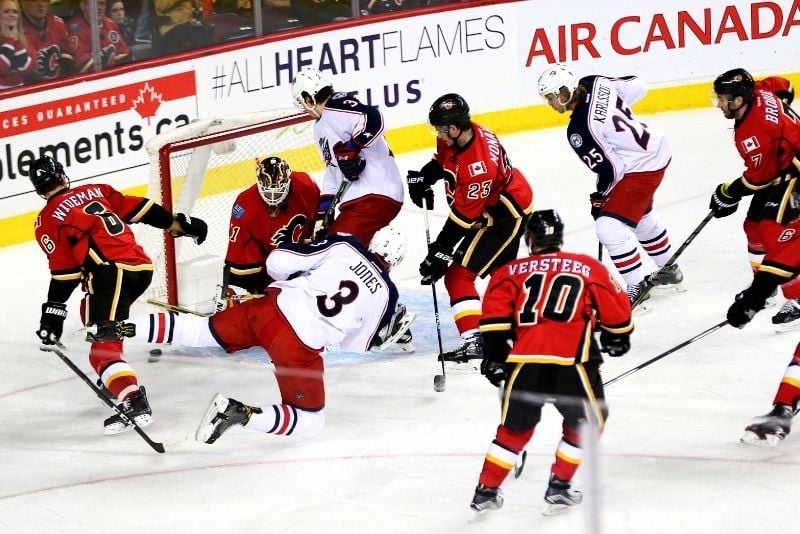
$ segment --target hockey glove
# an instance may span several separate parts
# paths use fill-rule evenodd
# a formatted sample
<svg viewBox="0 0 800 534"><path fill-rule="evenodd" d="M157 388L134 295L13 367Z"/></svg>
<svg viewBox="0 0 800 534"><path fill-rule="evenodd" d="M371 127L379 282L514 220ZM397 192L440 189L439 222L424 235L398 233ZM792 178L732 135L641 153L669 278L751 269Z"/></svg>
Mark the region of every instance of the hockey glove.
<svg viewBox="0 0 800 534"><path fill-rule="evenodd" d="M441 179L445 177L446 173L441 165L435 160L431 160L418 171L408 171L406 178L411 199L414 204L421 208L425 207L424 201L427 200L427 209L433 209L433 192L430 187Z"/></svg>
<svg viewBox="0 0 800 534"><path fill-rule="evenodd" d="M330 208L333 200L333 195L325 195L320 198L316 214L316 220L314 230L314 236L313 241L318 242L323 241L327 236L329 229L333 223L333 214L327 214Z"/></svg>
<svg viewBox="0 0 800 534"><path fill-rule="evenodd" d="M740 329L752 320L756 313L764 307L764 303L758 304L754 302L747 290L738 293L734 302L729 308L727 312L727 320L730 325Z"/></svg>
<svg viewBox="0 0 800 534"><path fill-rule="evenodd" d="M495 361L487 357L482 360L480 367L480 372L493 386L498 387L506 380L507 376L506 365L503 363Z"/></svg>
<svg viewBox="0 0 800 534"><path fill-rule="evenodd" d="M602 351L607 353L613 357L620 357L627 353L630 349L630 334L615 334L605 330L601 330L600 335L600 342L602 346Z"/></svg>
<svg viewBox="0 0 800 534"><path fill-rule="evenodd" d="M366 160L360 154L360 148L351 140L346 143L338 142L333 146L333 151L337 161L337 165L343 174L346 180L353 182L360 178L360 174L364 169L366 165Z"/></svg>
<svg viewBox="0 0 800 534"><path fill-rule="evenodd" d="M448 268L450 263L453 259L453 253L445 249L438 243L434 241L428 247L428 253L426 257L419 267L419 272L422 277L421 282L422 285L429 285L433 283L444 275Z"/></svg>
<svg viewBox="0 0 800 534"><path fill-rule="evenodd" d="M192 218L182 213L179 213L174 217L180 228L179 232L175 231L171 231L170 234L173 237L180 237L185 236L193 238L198 245L202 244L205 240L207 236L208 230L207 224L203 220L196 217Z"/></svg>
<svg viewBox="0 0 800 534"><path fill-rule="evenodd" d="M63 324L67 315L66 304L49 301L42 305L42 313L39 328L36 333L44 345L52 345L58 343L63 332Z"/></svg>
<svg viewBox="0 0 800 534"><path fill-rule="evenodd" d="M596 220L600 215L602 211L607 200L607 196L599 192L592 192L589 197L591 206L591 216Z"/></svg>
<svg viewBox="0 0 800 534"><path fill-rule="evenodd" d="M739 199L734 197L729 194L728 189L730 184L726 183L722 183L717 186L710 200L709 208L713 213L715 218L722 218L733 214L738 208Z"/></svg>

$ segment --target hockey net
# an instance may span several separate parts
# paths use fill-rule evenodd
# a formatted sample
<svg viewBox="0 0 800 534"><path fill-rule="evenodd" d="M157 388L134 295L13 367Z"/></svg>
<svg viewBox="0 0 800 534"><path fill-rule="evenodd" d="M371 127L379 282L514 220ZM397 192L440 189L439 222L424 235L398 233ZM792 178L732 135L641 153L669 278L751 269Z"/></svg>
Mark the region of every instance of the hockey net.
<svg viewBox="0 0 800 534"><path fill-rule="evenodd" d="M272 110L262 112L197 121L175 130L158 135L148 142L150 176L147 196L174 213L183 213L203 219L209 227L207 240L199 246L189 239L172 239L163 231L144 225L136 225L137 239L156 265L153 281L142 301L151 299L204 312L211 311L217 283L221 283L223 264L229 238L228 229L232 206L237 195L256 182L255 160L274 155L284 158L292 169L307 172L314 177L322 172L323 165L313 144L312 123L307 115L296 110Z"/></svg>

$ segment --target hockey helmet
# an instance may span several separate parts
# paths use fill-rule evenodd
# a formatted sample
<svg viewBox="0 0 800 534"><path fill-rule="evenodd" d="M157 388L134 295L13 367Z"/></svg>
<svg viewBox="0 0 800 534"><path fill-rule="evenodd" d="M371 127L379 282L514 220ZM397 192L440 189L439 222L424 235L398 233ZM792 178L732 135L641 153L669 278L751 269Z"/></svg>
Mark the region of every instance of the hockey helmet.
<svg viewBox="0 0 800 534"><path fill-rule="evenodd" d="M564 64L555 64L544 71L540 76L537 84L538 92L541 97L546 99L547 96L552 94L559 95L562 87L565 87L572 96L578 85L578 79Z"/></svg>
<svg viewBox="0 0 800 534"><path fill-rule="evenodd" d="M713 87L715 93L720 96L727 96L729 100L741 95L745 102L749 102L753 95L755 86L754 79L746 69L736 68L725 72L717 77L714 82Z"/></svg>
<svg viewBox="0 0 800 534"><path fill-rule="evenodd" d="M52 190L56 185L63 184L69 186L69 181L64 171L62 164L45 155L36 160L31 163L30 168L29 177L37 193L42 196Z"/></svg>
<svg viewBox="0 0 800 534"><path fill-rule="evenodd" d="M461 129L469 128L470 124L470 110L468 105L464 99L459 95L454 93L448 93L436 99L430 108L428 118L428 123L439 131L446 131L450 125L454 125Z"/></svg>
<svg viewBox="0 0 800 534"><path fill-rule="evenodd" d="M374 235L369 245L368 249L382 259L391 269L401 262L405 255L407 245L405 235L393 227L387 226L377 231Z"/></svg>
<svg viewBox="0 0 800 534"><path fill-rule="evenodd" d="M288 164L281 158L274 156L269 156L260 161L256 159L257 183L259 192L262 198L269 208L276 209L282 205L289 193L291 178L291 170Z"/></svg>
<svg viewBox="0 0 800 534"><path fill-rule="evenodd" d="M560 249L563 244L563 235L564 225L559 215L554 209L533 211L527 222L525 233L525 241L531 252L535 249L541 250L546 249Z"/></svg>
<svg viewBox="0 0 800 534"><path fill-rule="evenodd" d="M297 107L303 110L309 109L305 99L310 98L313 102L311 108L318 103L318 94L324 89L329 87L332 93L332 84L330 80L317 69L309 67L299 72L293 81L291 87L291 93Z"/></svg>

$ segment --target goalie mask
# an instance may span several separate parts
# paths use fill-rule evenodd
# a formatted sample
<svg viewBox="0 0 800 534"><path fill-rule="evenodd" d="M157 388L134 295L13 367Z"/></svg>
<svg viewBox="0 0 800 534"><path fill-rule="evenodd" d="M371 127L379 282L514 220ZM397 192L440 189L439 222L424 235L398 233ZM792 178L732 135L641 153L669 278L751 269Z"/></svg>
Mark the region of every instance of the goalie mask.
<svg viewBox="0 0 800 534"><path fill-rule="evenodd" d="M29 177L37 193L43 197L57 186L62 185L69 187L69 180L65 173L62 165L48 156L44 156L32 162L30 166Z"/></svg>
<svg viewBox="0 0 800 534"><path fill-rule="evenodd" d="M564 225L559 215L554 209L534 211L531 215L526 225L525 236L525 242L532 253L535 249L539 251L551 249L559 250L563 244L563 235Z"/></svg>
<svg viewBox="0 0 800 534"><path fill-rule="evenodd" d="M318 94L326 88L330 88L329 91L332 95L332 83L318 70L314 68L306 68L298 73L291 86L291 93L297 107L302 110L307 111L312 109L319 103ZM310 98L313 102L310 106L306 103L306 98Z"/></svg>
<svg viewBox="0 0 800 534"><path fill-rule="evenodd" d="M537 83L538 92L541 97L546 100L548 95L559 95L563 86L569 91L571 99L578 85L578 81L575 75L563 64L556 64L545 70L541 75Z"/></svg>
<svg viewBox="0 0 800 534"><path fill-rule="evenodd" d="M278 157L270 156L260 161L256 160L257 180L258 189L261 196L264 201L271 210L277 210L282 206L288 196L291 182L291 170L289 166L285 161Z"/></svg>
<svg viewBox="0 0 800 534"><path fill-rule="evenodd" d="M387 264L390 269L397 265L403 260L406 250L406 238L401 232L391 227L387 226L377 231L374 235L369 245L369 250L381 258Z"/></svg>

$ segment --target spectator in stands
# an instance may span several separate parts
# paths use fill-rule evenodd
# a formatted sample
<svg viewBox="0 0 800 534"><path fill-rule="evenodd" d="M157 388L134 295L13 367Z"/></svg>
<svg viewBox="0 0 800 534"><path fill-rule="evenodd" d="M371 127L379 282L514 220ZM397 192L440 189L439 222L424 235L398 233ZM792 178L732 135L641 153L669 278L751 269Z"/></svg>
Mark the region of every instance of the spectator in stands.
<svg viewBox="0 0 800 534"><path fill-rule="evenodd" d="M126 15L125 6L123 0L111 0L107 14L108 17L117 24L125 40L129 45L134 43L136 27L136 23L134 19Z"/></svg>
<svg viewBox="0 0 800 534"><path fill-rule="evenodd" d="M348 19L352 17L351 1L329 0L292 0L290 4L292 15L301 21L304 26L324 24L329 22Z"/></svg>
<svg viewBox="0 0 800 534"><path fill-rule="evenodd" d="M187 51L210 45L211 43L211 28L194 18L194 4L192 0L154 0L155 14L155 24L152 33L154 50L156 55L162 55Z"/></svg>
<svg viewBox="0 0 800 534"><path fill-rule="evenodd" d="M67 21L67 28L70 35L70 52L74 58L76 71L82 73L94 70L95 65L91 45L92 38L90 27L90 7L89 0L79 0L79 11ZM100 32L100 54L101 68L106 68L131 61L133 58L126 42L117 24L105 16L106 0L97 0L98 31Z"/></svg>
<svg viewBox="0 0 800 534"><path fill-rule="evenodd" d="M25 83L33 83L44 80L48 80L71 74L74 66L73 58L69 52L69 35L64 21L59 17L49 13L50 0L22 0L22 26L24 30L28 48L35 63L35 68L31 74L25 77Z"/></svg>
<svg viewBox="0 0 800 534"><path fill-rule="evenodd" d="M0 89L5 89L23 85L23 78L35 68L35 62L28 50L25 35L21 25L20 6L17 0L0 0Z"/></svg>
<svg viewBox="0 0 800 534"><path fill-rule="evenodd" d="M153 7L152 0L140 0L139 5L139 10L136 20L135 43L141 43L152 44L151 31L153 24Z"/></svg>

